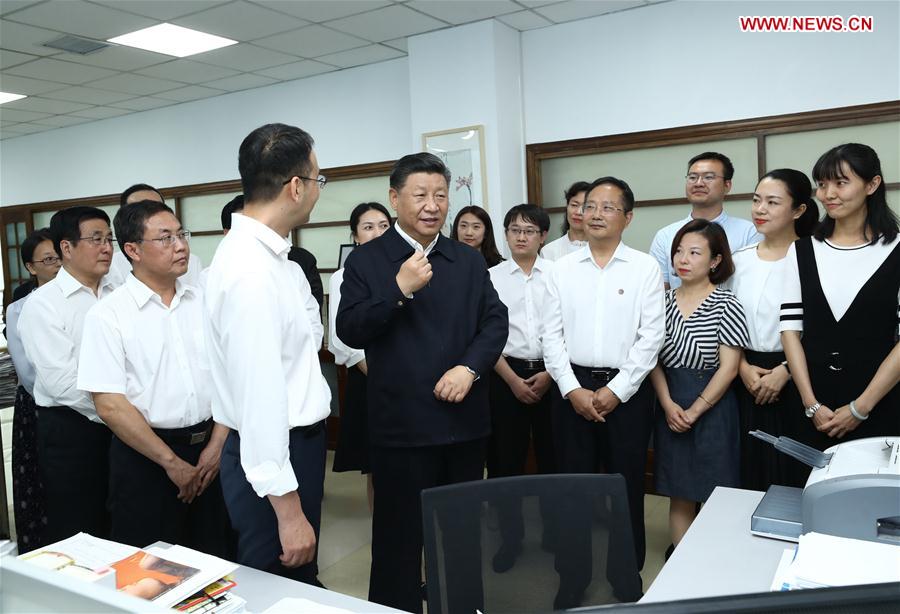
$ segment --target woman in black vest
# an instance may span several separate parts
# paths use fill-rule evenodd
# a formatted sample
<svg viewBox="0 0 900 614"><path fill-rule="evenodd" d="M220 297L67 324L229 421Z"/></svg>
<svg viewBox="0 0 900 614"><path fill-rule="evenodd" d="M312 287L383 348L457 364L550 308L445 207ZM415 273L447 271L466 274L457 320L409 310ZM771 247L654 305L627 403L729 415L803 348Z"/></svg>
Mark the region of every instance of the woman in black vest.
<svg viewBox="0 0 900 614"><path fill-rule="evenodd" d="M866 145L851 143L833 148L820 157L813 169L817 197L828 213L812 237L798 240L788 251L781 317L782 340L788 364L804 406L796 409L810 419L798 435L806 443L822 450L837 444L840 440L900 434L900 395L895 385L900 377L900 350L897 345L900 268L897 219L888 207L880 161L875 151Z"/></svg>

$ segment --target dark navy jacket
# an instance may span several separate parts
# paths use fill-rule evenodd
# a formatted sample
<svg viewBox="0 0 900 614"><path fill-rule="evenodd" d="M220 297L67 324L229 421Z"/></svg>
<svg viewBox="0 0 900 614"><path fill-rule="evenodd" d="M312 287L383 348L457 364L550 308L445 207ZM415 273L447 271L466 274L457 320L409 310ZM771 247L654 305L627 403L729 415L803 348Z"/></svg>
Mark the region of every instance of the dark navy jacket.
<svg viewBox="0 0 900 614"><path fill-rule="evenodd" d="M508 312L492 286L483 257L476 250L441 235L429 256L433 272L432 280L409 300L401 292L395 279L401 266L413 253L413 248L392 228L380 237L354 249L346 261L336 324L337 336L350 347L365 349L368 368L368 405L371 442L376 445L394 447L437 445L469 441L487 436L491 430L488 397L489 375L504 348L508 332ZM433 395L434 387L445 372L456 365L467 365L481 376L461 403L441 402Z"/></svg>

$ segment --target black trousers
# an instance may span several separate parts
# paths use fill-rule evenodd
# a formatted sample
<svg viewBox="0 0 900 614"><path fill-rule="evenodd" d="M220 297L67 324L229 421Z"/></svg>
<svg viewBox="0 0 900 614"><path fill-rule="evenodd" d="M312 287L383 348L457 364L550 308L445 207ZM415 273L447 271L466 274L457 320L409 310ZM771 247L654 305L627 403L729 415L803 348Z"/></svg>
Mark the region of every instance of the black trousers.
<svg viewBox="0 0 900 614"><path fill-rule="evenodd" d="M308 564L295 568L288 568L282 565L279 558L282 553L277 520L273 507L266 497L260 497L248 482L240 461L240 436L235 430L230 433L223 448L220 473L223 494L232 526L238 535L237 563L310 584L317 584L318 567L317 562L318 542L321 519L321 505L323 497L326 447L324 421L312 427L291 429L289 443L290 459L298 484L298 490L304 514L315 532L317 541L316 557Z"/></svg>
<svg viewBox="0 0 900 614"><path fill-rule="evenodd" d="M421 574L423 541L421 502L421 490L432 487L482 479L485 453L485 439L435 446L402 448L371 446L370 455L375 497L373 519L372 560L369 595L370 601L409 612L422 612ZM481 580L480 559L475 558L470 564L463 566L473 579ZM472 549L462 548L467 552L480 552L475 541ZM451 598L450 611L463 611L463 608L455 608ZM481 536L473 535L473 540L479 540Z"/></svg>
<svg viewBox="0 0 900 614"><path fill-rule="evenodd" d="M533 441L538 474L554 474L556 467L553 444L551 412L551 390L536 404L524 404L517 399L509 387L498 374L492 373L490 395L492 426L491 440L497 453L497 463L493 472L489 470L488 477L503 477L524 475L529 446ZM497 506L499 529L504 543L513 543L523 540L524 528L521 505L510 501L507 505ZM515 360L508 360L509 365L519 377L526 379L541 371L521 367ZM540 498L542 518L549 518L548 510L554 502Z"/></svg>
<svg viewBox="0 0 900 614"><path fill-rule="evenodd" d="M44 489L47 523L44 531L44 542L49 545L82 531L101 538L108 538L109 522L107 503L109 472L109 452L111 433L105 424L93 422L76 411L67 407L38 408L37 430L39 466Z"/></svg>
<svg viewBox="0 0 900 614"><path fill-rule="evenodd" d="M164 469L114 436L110 448L110 480L109 495L111 522L111 539L138 547L143 547L160 540L193 548L206 553L224 558L229 556L229 538L230 528L218 476L190 505L177 499L178 489L168 477ZM192 465L196 465L207 442L192 444L167 440L167 444L178 457ZM202 427L182 430L202 431Z"/></svg>
<svg viewBox="0 0 900 614"><path fill-rule="evenodd" d="M619 473L625 478L630 512L634 545L638 570L643 568L646 546L644 520L644 486L647 450L651 431L654 394L648 377L628 402L622 403L611 413L607 415L605 423L589 422L576 412L569 401L554 394L553 425L558 471L562 473L594 473L602 466L605 473ZM593 377L584 369L573 365L574 372L582 387L594 391L606 385L609 379Z"/></svg>

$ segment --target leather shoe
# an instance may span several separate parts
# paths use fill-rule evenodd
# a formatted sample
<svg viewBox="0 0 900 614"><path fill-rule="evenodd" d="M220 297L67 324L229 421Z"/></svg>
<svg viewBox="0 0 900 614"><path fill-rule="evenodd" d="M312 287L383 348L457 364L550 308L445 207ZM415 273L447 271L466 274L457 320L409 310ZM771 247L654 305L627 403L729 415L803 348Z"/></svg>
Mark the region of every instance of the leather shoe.
<svg viewBox="0 0 900 614"><path fill-rule="evenodd" d="M516 560L522 551L522 546L520 542L514 545L508 544L502 544L492 559L492 567L495 573L503 573L511 569L514 565Z"/></svg>
<svg viewBox="0 0 900 614"><path fill-rule="evenodd" d="M578 590L568 586L561 584L557 593L554 599L553 605L554 611L560 610L564 610L581 606L584 595L584 590Z"/></svg>

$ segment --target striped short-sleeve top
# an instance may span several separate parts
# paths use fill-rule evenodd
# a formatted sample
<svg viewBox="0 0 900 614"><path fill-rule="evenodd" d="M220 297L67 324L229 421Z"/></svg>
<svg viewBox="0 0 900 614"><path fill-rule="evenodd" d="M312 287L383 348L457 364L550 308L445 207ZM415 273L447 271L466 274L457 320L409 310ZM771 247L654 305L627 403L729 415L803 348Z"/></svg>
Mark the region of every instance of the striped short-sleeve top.
<svg viewBox="0 0 900 614"><path fill-rule="evenodd" d="M719 368L719 346L724 345L743 348L749 346L750 340L742 304L730 290L718 286L686 320L678 308L675 297L675 290L669 290L665 297L665 339L660 355L660 360L664 367L711 370Z"/></svg>

